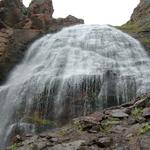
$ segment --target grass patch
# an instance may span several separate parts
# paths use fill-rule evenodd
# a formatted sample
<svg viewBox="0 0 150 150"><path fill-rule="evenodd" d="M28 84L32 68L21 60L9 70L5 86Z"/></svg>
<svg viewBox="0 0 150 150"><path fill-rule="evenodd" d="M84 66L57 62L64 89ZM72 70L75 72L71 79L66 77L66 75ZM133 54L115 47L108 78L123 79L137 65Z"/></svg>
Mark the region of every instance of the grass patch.
<svg viewBox="0 0 150 150"><path fill-rule="evenodd" d="M17 150L18 146L16 143L14 144L9 147L8 146L8 150Z"/></svg>
<svg viewBox="0 0 150 150"><path fill-rule="evenodd" d="M113 126L119 124L120 124L120 119L111 117L112 118L105 119L107 120L102 121L100 129L100 131L108 133Z"/></svg>
<svg viewBox="0 0 150 150"><path fill-rule="evenodd" d="M149 124L145 124L145 125L138 129L138 133L141 134L145 134L146 132L150 132L150 125Z"/></svg>
<svg viewBox="0 0 150 150"><path fill-rule="evenodd" d="M134 33L135 32L136 33L140 31L140 29L137 23L129 22L119 27L115 27L126 32L130 32L128 33L132 32Z"/></svg>
<svg viewBox="0 0 150 150"><path fill-rule="evenodd" d="M38 116L34 115L36 116L29 116L25 118L26 121L30 123L37 124L37 125L50 126L51 127L56 126L56 123L53 121L47 119L43 119Z"/></svg>
<svg viewBox="0 0 150 150"><path fill-rule="evenodd" d="M142 117L143 109L144 108L139 108L135 107L131 112L132 117L138 120L138 119Z"/></svg>

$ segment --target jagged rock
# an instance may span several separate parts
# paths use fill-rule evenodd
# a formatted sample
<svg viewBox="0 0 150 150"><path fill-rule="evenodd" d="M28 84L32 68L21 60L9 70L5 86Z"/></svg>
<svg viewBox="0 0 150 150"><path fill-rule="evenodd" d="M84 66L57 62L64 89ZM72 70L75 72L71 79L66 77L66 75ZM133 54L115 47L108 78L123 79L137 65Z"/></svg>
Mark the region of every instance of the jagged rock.
<svg viewBox="0 0 150 150"><path fill-rule="evenodd" d="M143 113L143 117L147 117L145 118L150 117L150 107L146 107L148 108L144 108Z"/></svg>
<svg viewBox="0 0 150 150"><path fill-rule="evenodd" d="M32 0L29 6L28 10L29 16L31 16L37 14L42 14L46 16L47 17L52 18L53 12L54 12L52 0Z"/></svg>
<svg viewBox="0 0 150 150"><path fill-rule="evenodd" d="M60 30L64 27L66 27L79 24L84 24L84 20L83 19L79 19L73 16L70 15L65 18L63 18L53 19L50 24L49 31L54 32L56 32Z"/></svg>
<svg viewBox="0 0 150 150"><path fill-rule="evenodd" d="M14 26L16 27L19 22L24 19L26 15L26 11L27 11L22 2L22 0L2 0L0 3L0 18L1 22L4 22L2 23L8 26L14 27Z"/></svg>
<svg viewBox="0 0 150 150"><path fill-rule="evenodd" d="M140 4L135 8L133 13L131 17L131 21L136 22L141 22L141 24L148 22L150 22L150 16L149 18L150 14L150 1L148 0L140 0Z"/></svg>

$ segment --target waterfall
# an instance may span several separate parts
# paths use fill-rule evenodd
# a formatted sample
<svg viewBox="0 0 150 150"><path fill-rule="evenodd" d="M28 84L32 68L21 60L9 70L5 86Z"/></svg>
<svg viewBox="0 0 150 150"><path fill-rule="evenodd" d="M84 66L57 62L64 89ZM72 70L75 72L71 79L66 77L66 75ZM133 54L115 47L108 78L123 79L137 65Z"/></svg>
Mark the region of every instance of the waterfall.
<svg viewBox="0 0 150 150"><path fill-rule="evenodd" d="M136 96L150 91L150 60L147 54L138 41L126 34L112 27L105 25L102 26L98 25L76 25L76 26L65 28L61 31L55 34L49 34L34 42L27 51L25 57L21 63L11 72L7 81L4 85L0 87L0 140L1 150L5 146L12 132L23 132L34 131L36 128L33 123L29 122L27 118L38 116L40 118L47 120L51 120L63 122L71 118L87 114L100 109L120 104L130 100Z"/></svg>

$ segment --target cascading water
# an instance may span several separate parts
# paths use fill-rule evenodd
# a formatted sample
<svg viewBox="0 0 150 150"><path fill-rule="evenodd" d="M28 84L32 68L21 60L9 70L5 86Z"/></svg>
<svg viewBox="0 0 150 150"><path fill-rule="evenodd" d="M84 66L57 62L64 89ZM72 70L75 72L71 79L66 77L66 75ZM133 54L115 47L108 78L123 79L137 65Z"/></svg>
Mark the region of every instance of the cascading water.
<svg viewBox="0 0 150 150"><path fill-rule="evenodd" d="M76 116L83 115L102 108L120 104L128 101L132 98L142 93L150 92L150 60L146 53L138 41L132 38L126 34L110 26L90 25L78 25L72 27L66 28L55 34L49 34L34 42L28 50L24 59L12 72L9 77L7 82L2 86L0 88L0 141L1 149L4 149L10 134L19 130L27 132L28 131L35 128L35 126L27 121L29 117L37 116L43 119L46 119L63 121Z"/></svg>

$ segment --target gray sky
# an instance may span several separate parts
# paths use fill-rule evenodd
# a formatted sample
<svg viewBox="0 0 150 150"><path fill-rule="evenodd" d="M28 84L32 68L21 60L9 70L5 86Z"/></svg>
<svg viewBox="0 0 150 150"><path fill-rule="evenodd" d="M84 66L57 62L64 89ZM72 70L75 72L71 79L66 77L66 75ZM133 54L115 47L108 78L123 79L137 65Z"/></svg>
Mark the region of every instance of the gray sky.
<svg viewBox="0 0 150 150"><path fill-rule="evenodd" d="M125 23L129 20L134 8L136 7L140 0L53 0L54 10L55 10L53 16L54 17L56 18L61 17L65 17L70 14L79 18L80 18L84 19L86 24L106 24L117 25L121 25ZM28 6L31 0L23 0L24 4L27 6Z"/></svg>

